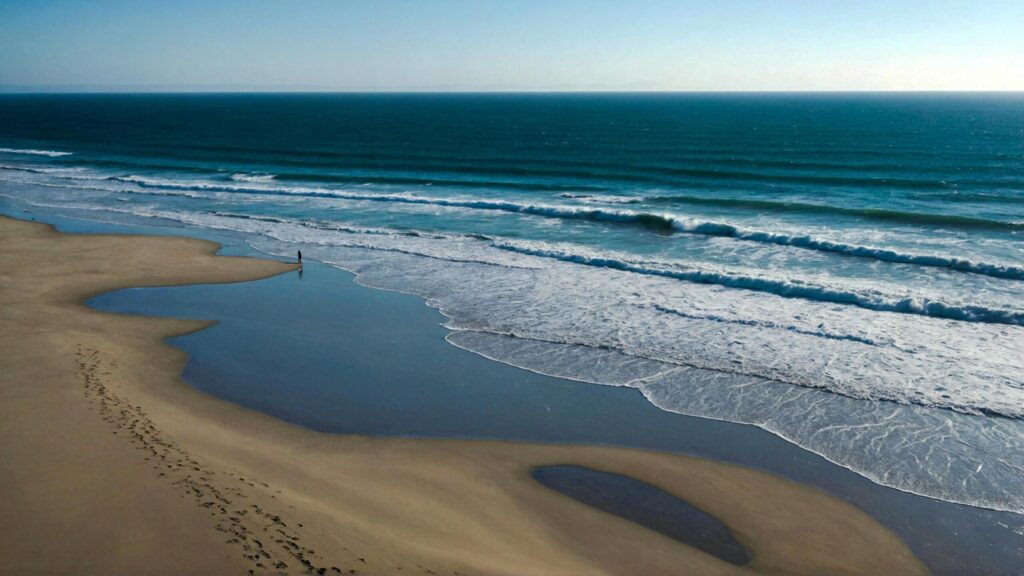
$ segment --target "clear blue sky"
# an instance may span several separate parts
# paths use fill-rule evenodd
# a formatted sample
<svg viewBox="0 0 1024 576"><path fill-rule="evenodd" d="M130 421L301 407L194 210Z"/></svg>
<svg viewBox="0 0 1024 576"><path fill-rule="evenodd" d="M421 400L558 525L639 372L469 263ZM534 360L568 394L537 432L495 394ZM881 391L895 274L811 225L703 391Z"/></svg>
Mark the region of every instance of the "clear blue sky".
<svg viewBox="0 0 1024 576"><path fill-rule="evenodd" d="M0 84L7 90L46 87L70 89L144 89L508 90L1024 90L1024 0L958 1L930 0L764 0L636 1L570 0L469 1L449 0L166 1L94 0L88 1L0 0Z"/></svg>

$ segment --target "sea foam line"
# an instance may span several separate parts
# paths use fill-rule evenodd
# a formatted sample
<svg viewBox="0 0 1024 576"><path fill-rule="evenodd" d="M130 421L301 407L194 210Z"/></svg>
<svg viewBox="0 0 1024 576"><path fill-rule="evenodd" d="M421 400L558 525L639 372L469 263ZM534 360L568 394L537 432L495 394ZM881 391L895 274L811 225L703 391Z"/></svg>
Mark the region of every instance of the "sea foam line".
<svg viewBox="0 0 1024 576"><path fill-rule="evenodd" d="M893 222L915 226L925 225L942 228L1009 230L1024 230L1024 223L1019 222L949 214L905 211L896 209L865 207L854 208L796 201L774 200L755 198L738 198L679 195L628 196L570 193L562 193L557 196L589 204L638 205L648 204L659 205L703 205L777 212L836 215L854 218ZM998 196L1002 201L1011 202L1020 200L1007 196Z"/></svg>
<svg viewBox="0 0 1024 576"><path fill-rule="evenodd" d="M646 275L663 277L701 284L711 284L773 294L783 297L849 305L877 311L911 314L954 320L1015 325L1024 325L1024 312L966 304L951 304L923 297L894 297L878 293L863 293L793 280L737 274L705 269L668 267L661 263L634 262L613 256L561 249L545 245L506 241L495 241L492 245L497 248L523 254L589 266L606 268Z"/></svg>
<svg viewBox="0 0 1024 576"><path fill-rule="evenodd" d="M235 173L230 176L231 180L239 182L269 182L275 179L276 175L268 173Z"/></svg>
<svg viewBox="0 0 1024 576"><path fill-rule="evenodd" d="M753 425L824 458L836 465L853 472L877 484L890 487L908 493L948 502L1019 514L1024 514L1024 505L1019 498L1012 500L991 497L987 494L952 493L923 489L907 481L921 475L890 476L888 468L880 470L858 465L841 452L841 443L815 443L812 439L800 434L799 430L785 425L785 421L777 422L772 418L745 418L738 415L706 410L699 405L665 403L647 384L651 381L660 380L687 369L711 373L734 374L712 368L695 367L656 360L649 361L664 363L672 367L650 377L623 383L611 383L588 374L580 375L516 360L506 354L498 355L462 341L459 337L465 333L504 336L517 340L534 341L578 349L595 349L585 344L565 343L511 335L483 330L455 328L445 325L450 331L445 339L449 344L488 359L538 374L596 385L633 387L640 391L646 401L663 411L727 422ZM803 394L831 393L831 391L800 387ZM927 406L912 406L894 405L893 410L927 409ZM769 385L773 384L772 379L736 374L737 376L760 380ZM837 395L837 401L858 401ZM779 414L774 410L762 410L761 414ZM849 428L864 428L864 424L851 424ZM1012 463L999 461L1006 467L1014 467ZM910 443L903 443L898 448L905 449ZM885 403L879 402L875 406L884 407ZM925 459L933 454L929 450Z"/></svg>
<svg viewBox="0 0 1024 576"><path fill-rule="evenodd" d="M60 157L74 154L70 152L52 151L48 150L26 149L4 148L0 148L0 153L14 154L33 155L52 157Z"/></svg>
<svg viewBox="0 0 1024 576"><path fill-rule="evenodd" d="M366 193L314 188L270 187L252 187L201 182L181 182L135 176L109 178L115 181L135 184L144 187L199 191L214 191L253 194L324 197L351 200L429 205L510 212L553 218L631 224L664 231L730 238L758 243L776 245L902 264L940 268L1007 279L1024 280L1024 267L975 261L969 259L928 254L906 253L884 248L838 242L817 238L810 235L793 235L748 229L724 222L699 220L675 214L616 209L516 202L503 200L429 197L406 194Z"/></svg>

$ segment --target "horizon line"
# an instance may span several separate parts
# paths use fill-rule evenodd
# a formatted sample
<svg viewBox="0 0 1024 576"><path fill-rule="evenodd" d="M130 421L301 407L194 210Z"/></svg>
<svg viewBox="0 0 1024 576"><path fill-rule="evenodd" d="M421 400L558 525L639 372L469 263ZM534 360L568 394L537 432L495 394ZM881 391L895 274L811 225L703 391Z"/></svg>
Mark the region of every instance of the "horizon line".
<svg viewBox="0 0 1024 576"><path fill-rule="evenodd" d="M475 89L376 89L286 88L210 88L194 87L179 89L157 85L150 89L143 86L121 89L114 88L76 89L70 86L63 88L58 86L25 88L0 85L0 95L61 95L112 94L138 95L151 94L269 94L402 95L480 95L491 94L495 95L594 94L676 94L680 95L687 94L846 94L1024 94L1024 89L797 89L699 89L689 90L653 89L649 90L609 89L525 89L521 90Z"/></svg>

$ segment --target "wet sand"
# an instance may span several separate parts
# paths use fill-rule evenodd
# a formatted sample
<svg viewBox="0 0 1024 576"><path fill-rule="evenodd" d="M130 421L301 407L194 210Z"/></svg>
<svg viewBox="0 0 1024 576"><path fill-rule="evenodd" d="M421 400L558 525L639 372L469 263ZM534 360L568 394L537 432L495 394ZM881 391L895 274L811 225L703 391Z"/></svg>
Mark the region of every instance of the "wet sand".
<svg viewBox="0 0 1024 576"><path fill-rule="evenodd" d="M324 434L300 428L206 395L185 385L179 377L186 356L161 342L168 337L200 329L209 323L100 313L80 304L87 298L119 287L241 281L289 270L288 264L264 260L213 256L214 243L180 238L58 234L46 226L1 218L0 223L0 363L5 368L0 375L0 514L18 520L0 527L0 557L10 573L152 574L341 573L378 574L747 574L920 574L926 570L895 535L855 508L821 492L764 472L698 458L626 449L482 441L390 439ZM530 475L536 467L572 464L633 477L667 492L721 521L753 559L739 567L541 485Z"/></svg>

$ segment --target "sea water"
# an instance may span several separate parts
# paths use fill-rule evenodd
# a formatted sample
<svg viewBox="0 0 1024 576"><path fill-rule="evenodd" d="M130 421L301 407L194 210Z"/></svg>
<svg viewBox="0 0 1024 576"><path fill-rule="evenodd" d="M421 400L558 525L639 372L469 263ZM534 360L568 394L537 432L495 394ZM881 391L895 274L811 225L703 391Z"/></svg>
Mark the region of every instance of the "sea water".
<svg viewBox="0 0 1024 576"><path fill-rule="evenodd" d="M287 257L301 249L305 256L358 273L366 285L421 295L448 317L449 343L499 361L547 374L598 384L633 387L664 411L754 424L887 486L961 503L1024 513L1024 95L589 95L126 95L0 96L0 192L8 202L114 221L164 222L242 232L255 249Z"/></svg>

